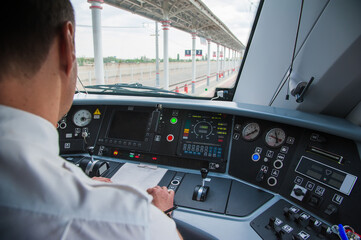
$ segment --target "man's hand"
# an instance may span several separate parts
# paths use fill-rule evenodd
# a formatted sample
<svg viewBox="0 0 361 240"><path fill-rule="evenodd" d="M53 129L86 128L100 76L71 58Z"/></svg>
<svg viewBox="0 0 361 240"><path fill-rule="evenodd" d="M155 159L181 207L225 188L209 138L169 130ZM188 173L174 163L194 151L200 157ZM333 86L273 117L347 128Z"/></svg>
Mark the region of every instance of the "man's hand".
<svg viewBox="0 0 361 240"><path fill-rule="evenodd" d="M112 183L112 182L109 178L101 177L93 177L92 179L97 181L106 182Z"/></svg>
<svg viewBox="0 0 361 240"><path fill-rule="evenodd" d="M174 195L174 191L170 190L169 192L167 188L168 187L162 186L164 187L157 186L152 188L147 189L147 192L154 197L152 203L162 211L165 211L173 207Z"/></svg>

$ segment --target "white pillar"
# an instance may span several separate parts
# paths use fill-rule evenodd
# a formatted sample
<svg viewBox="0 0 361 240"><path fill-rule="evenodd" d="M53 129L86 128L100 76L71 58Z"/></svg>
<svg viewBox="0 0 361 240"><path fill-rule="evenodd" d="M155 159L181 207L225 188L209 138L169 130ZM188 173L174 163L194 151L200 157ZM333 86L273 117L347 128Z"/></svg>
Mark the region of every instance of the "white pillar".
<svg viewBox="0 0 361 240"><path fill-rule="evenodd" d="M196 72L196 32L194 32L196 31L192 32L192 93L195 93L195 88Z"/></svg>
<svg viewBox="0 0 361 240"><path fill-rule="evenodd" d="M169 66L168 47L168 33L170 25L170 21L168 20L164 20L163 22L162 20L163 33L164 51L164 61L163 59L164 67L164 73L165 89L168 90L169 90Z"/></svg>
<svg viewBox="0 0 361 240"><path fill-rule="evenodd" d="M211 53L210 48L211 39L207 39L208 44L207 63L207 86L211 85L210 84L210 61L211 55L210 57Z"/></svg>
<svg viewBox="0 0 361 240"><path fill-rule="evenodd" d="M159 37L158 28L158 24L159 23L155 22L155 26L156 26L155 30L156 46L156 87L159 87L160 86L159 73L159 44L158 35Z"/></svg>
<svg viewBox="0 0 361 240"><path fill-rule="evenodd" d="M101 4L104 3L103 0L88 0L88 3L91 3L90 9L92 10L92 16L93 38L94 54L95 72L96 84L99 85L104 84L104 67L103 63L102 42L101 21L101 12L102 8Z"/></svg>
<svg viewBox="0 0 361 240"><path fill-rule="evenodd" d="M227 65L228 71L227 75L229 76L229 71L231 67L231 50L232 49L228 48L228 54Z"/></svg>
<svg viewBox="0 0 361 240"><path fill-rule="evenodd" d="M235 72L235 50L232 50L232 72Z"/></svg>
<svg viewBox="0 0 361 240"><path fill-rule="evenodd" d="M219 62L219 57L220 53L219 49L219 45L217 42L217 72L216 81L219 81L219 73L220 69Z"/></svg>
<svg viewBox="0 0 361 240"><path fill-rule="evenodd" d="M226 68L225 63L226 65L226 48L224 45L223 50L224 48L223 62L223 72L222 70L223 74L223 79L225 76L225 72Z"/></svg>

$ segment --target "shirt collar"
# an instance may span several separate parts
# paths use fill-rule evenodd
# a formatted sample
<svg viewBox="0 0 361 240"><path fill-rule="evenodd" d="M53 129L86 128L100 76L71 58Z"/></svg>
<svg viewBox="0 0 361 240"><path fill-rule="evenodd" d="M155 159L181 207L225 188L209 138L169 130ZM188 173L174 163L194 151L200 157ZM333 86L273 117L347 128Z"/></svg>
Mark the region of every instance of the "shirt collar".
<svg viewBox="0 0 361 240"><path fill-rule="evenodd" d="M28 141L41 146L47 150L58 155L59 153L59 148L58 141L59 137L56 128L47 120L39 116L25 111L10 107L2 105L0 105L0 137L13 138L18 138L22 141Z"/></svg>

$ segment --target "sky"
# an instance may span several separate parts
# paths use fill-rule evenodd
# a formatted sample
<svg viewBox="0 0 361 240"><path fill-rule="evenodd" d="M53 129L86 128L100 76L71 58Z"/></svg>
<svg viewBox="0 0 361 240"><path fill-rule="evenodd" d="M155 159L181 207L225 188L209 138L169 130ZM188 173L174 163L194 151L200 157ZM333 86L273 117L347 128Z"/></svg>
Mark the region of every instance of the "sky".
<svg viewBox="0 0 361 240"><path fill-rule="evenodd" d="M101 11L103 52L103 57L114 56L121 59L129 59L145 57L150 58L155 58L155 22L151 20L111 6L103 3L103 10ZM258 0L202 0L208 7L232 32L244 45L246 45L258 5ZM86 0L71 0L74 7L76 19L76 45L77 57L94 57L92 27L92 19L90 5ZM184 55L185 50L190 50L192 46L192 41L191 34L183 32L174 28L170 28L169 35L169 57L174 58L179 54L181 59L188 59ZM159 56L163 59L163 34L161 30L160 24L158 24L159 30ZM197 36L196 45L196 49L203 49L203 56L207 51L207 46L200 43L200 39ZM211 52L216 51L216 44L211 43ZM228 49L225 54L228 56Z"/></svg>

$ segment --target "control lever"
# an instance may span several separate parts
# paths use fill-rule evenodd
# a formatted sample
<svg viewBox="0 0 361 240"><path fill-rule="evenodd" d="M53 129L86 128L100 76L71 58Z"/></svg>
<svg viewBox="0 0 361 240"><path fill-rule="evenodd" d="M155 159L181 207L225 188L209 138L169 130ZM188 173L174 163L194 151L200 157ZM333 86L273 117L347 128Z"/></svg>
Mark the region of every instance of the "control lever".
<svg viewBox="0 0 361 240"><path fill-rule="evenodd" d="M91 160L90 158L91 162L94 162L94 156L93 158L94 152L94 147L93 146L89 146L88 148L87 146L88 155L89 153Z"/></svg>
<svg viewBox="0 0 361 240"><path fill-rule="evenodd" d="M94 146L89 146L85 149L87 150L90 157L90 159L85 158L80 161L78 165L84 172L84 173L90 177L99 177L105 173L110 167L109 163L104 161L96 160L94 160Z"/></svg>
<svg viewBox="0 0 361 240"><path fill-rule="evenodd" d="M207 171L209 170L205 168L201 168L200 172L201 170L202 183L202 187L206 186L205 185L205 180L209 171Z"/></svg>
<svg viewBox="0 0 361 240"><path fill-rule="evenodd" d="M205 168L200 169L202 180L202 185L197 185L194 190L192 199L198 201L205 201L209 190L209 187L207 186L205 186L205 180L209 171Z"/></svg>

